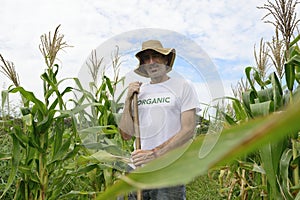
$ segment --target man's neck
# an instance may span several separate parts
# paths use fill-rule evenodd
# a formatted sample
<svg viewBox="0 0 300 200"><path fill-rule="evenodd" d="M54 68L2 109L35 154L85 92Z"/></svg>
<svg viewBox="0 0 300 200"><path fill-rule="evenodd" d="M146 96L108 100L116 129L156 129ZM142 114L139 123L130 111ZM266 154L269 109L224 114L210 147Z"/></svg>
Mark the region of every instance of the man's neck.
<svg viewBox="0 0 300 200"><path fill-rule="evenodd" d="M169 78L170 80L170 77L166 75L165 76L152 78L151 79L150 83L153 84L161 83L167 81Z"/></svg>

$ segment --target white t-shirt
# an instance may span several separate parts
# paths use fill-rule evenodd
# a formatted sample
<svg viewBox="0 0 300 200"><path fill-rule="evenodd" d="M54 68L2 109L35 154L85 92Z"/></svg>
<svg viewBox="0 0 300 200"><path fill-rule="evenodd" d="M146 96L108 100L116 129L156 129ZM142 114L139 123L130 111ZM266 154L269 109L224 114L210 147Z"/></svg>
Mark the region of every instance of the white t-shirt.
<svg viewBox="0 0 300 200"><path fill-rule="evenodd" d="M163 143L177 133L178 133L181 128L181 113L190 109L197 108L199 104L197 96L193 88L186 80L177 78L171 78L164 82L156 84L149 84L151 83L142 84L138 97L138 101L139 121L140 127L141 149L146 150L150 150Z"/></svg>

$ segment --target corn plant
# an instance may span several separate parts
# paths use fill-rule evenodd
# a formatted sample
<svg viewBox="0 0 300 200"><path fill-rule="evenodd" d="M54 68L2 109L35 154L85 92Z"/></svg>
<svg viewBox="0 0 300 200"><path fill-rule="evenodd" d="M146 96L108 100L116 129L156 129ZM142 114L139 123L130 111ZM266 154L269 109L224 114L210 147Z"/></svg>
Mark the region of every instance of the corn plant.
<svg viewBox="0 0 300 200"><path fill-rule="evenodd" d="M268 90L264 92L255 91L259 94L256 98L269 99L259 105L253 105L256 103L250 103L247 108L238 99L233 99L237 108L244 108L238 113L240 117L245 117L250 118L243 123L224 129L216 144L214 134L202 135L198 136L192 143L172 151L125 176L121 176L119 180L111 187L97 197L97 199L106 199L114 197L132 190L171 186L177 184L184 184L189 182L195 177L205 173L209 170L222 169L225 173L230 172L234 172L226 175L231 182L227 191L222 191L227 193L227 199L233 199L237 197L244 199L256 199L260 198L269 199L285 198L289 199L294 198L299 199L300 195L292 194L289 176L290 167L294 165L296 161L291 161L291 150L279 146L284 143L292 134L300 130L299 118L300 114L299 109L295 109L300 105L299 97L294 97L295 102L286 107L280 107L281 112L276 112L272 114L265 113L274 111L274 97L272 91ZM205 157L199 158L199 151L205 141L211 141L214 145L209 154ZM263 158L263 164L259 163L252 163L253 156L248 159L242 159L254 153L260 163L260 155L264 156L269 155L269 158ZM267 150L274 150L275 146L280 147L280 154L275 156ZM269 77L275 88L279 85L274 74ZM256 109L260 107L268 110L262 115ZM226 171L225 166L236 166L235 170L231 169ZM238 123L229 116L226 117L231 118L231 123ZM239 191L234 190L236 185L239 185ZM256 153L260 151L265 152L266 155ZM220 179L225 180L225 176L221 174ZM251 68L247 68L247 73L250 73ZM278 181L274 187L273 180ZM278 88L274 92L276 98ZM267 174L267 178L261 175ZM269 166L264 165L265 161ZM250 113L245 109L250 109ZM277 167L276 170L271 167ZM272 180L272 172L274 176ZM254 117L260 115L260 117Z"/></svg>
<svg viewBox="0 0 300 200"><path fill-rule="evenodd" d="M299 82L299 49L297 45L300 36L291 41L293 33L298 23L295 13L295 8L298 2L292 0L286 1L276 0L274 4L270 1L260 9L266 9L269 13L264 17L273 16L275 21L265 21L274 25L276 30L276 35L271 43L264 44L261 39L261 47L259 53L255 55L257 67L249 67L245 68L246 84L242 84L244 91L236 93L242 98L229 98L232 102L232 113L223 113L227 123L234 126L222 132L218 142L214 147L209 157L199 161L196 157L196 146L200 146L204 139L199 137L194 141L189 149L179 159L162 169L157 166L179 153L179 149L159 159L140 169L134 174L121 178L120 182L98 198L103 200L111 194L139 188L147 188L160 187L188 181L188 177L194 177L190 174L200 174L214 166L219 166L214 169L221 169L219 178L224 187L221 191L229 200L238 197L242 199L300 199L298 170L299 160L298 136L299 128L293 128L297 120L297 116L286 123L284 118L289 116L291 110L299 111L293 101L299 102L297 95L299 89L295 88ZM268 58L272 59L276 72L271 72L267 77ZM250 138L239 142L237 146L232 144L244 135ZM226 151L219 161L216 157L222 154L221 149ZM158 169L146 174L151 168ZM284 40L279 41L279 32ZM231 144L227 152L225 146ZM215 159L214 164L210 165L209 162ZM164 174L163 177L158 178L158 174ZM263 136L268 135L268 139L264 140ZM269 118L273 123L267 123ZM277 130L273 129L275 122ZM217 165L223 162L227 165ZM234 156L227 160L229 155ZM228 140L224 139L227 134ZM283 80L283 73L286 78ZM188 169L189 174L185 173ZM160 185L159 180L163 182ZM194 159L192 162L192 154ZM288 92L285 92L286 87Z"/></svg>
<svg viewBox="0 0 300 200"><path fill-rule="evenodd" d="M105 74L101 74L101 84L96 86L97 72L95 71L91 85L96 93L84 89L77 78L72 78L77 88L69 87L59 90L59 85L70 78L58 80L57 76L60 68L55 62L59 50L69 47L63 40L63 35L59 34L58 25L53 36L49 33L41 36L40 50L45 60L47 68L41 76L44 88L44 99L40 100L34 94L20 86L16 74L12 63L5 62L4 71L11 79L15 86L2 93L2 105L12 92L21 94L23 103L21 110L22 124L13 126L10 135L12 139L12 150L10 154L1 154L1 159L5 157L11 161L11 171L5 188L1 198L15 182L16 186L15 199L89 199L95 197L95 195L114 183L116 177L125 172L128 167L128 158L133 142L123 142L117 128L117 113L123 105L119 103L121 96L115 99L114 93L116 86L122 82L123 78L119 79L119 58L117 50L114 55L113 66L115 74L113 82ZM80 92L80 96L77 100L71 99L65 102L65 96L74 91ZM74 107L70 109L65 105L70 101L74 103ZM96 60L93 70L97 70L100 65ZM86 112L89 107L92 112Z"/></svg>
<svg viewBox="0 0 300 200"><path fill-rule="evenodd" d="M268 44L272 54L268 54L269 49L261 43L262 48L260 49L259 56L255 55L257 66L256 68L248 67L245 70L247 81L250 85L249 89L244 91L241 100L237 99L233 100L233 106L235 113L234 119L226 116L227 121L233 124L253 118L268 115L274 112L280 112L285 106L293 101L294 96L297 91L294 86L299 83L295 75L297 74L299 64L298 60L299 52L297 44L299 35L294 41L290 42L292 34L298 22L294 12L297 2L289 1L275 1L275 3L269 2L263 6L258 8L267 9L269 13L265 18L270 15L274 16L276 22L267 21L275 26L276 34L271 43ZM261 176L262 192L262 196L268 198L275 198L293 199L295 195L298 191L299 179L298 159L299 155L298 144L298 132L291 133L285 140L269 143L258 151L259 159L252 160L253 169L257 169L257 162L263 170L258 171ZM276 71L270 74L268 79L265 80L264 72L268 57L271 59ZM290 181L289 174L289 169L293 169L293 177ZM282 33L283 40L280 40L278 31ZM257 90L255 84L261 89ZM284 88L288 89L287 95ZM253 175L252 170L247 170ZM283 73L285 76L285 80L283 80ZM286 86L282 85L285 81ZM242 179L248 180L246 177Z"/></svg>
<svg viewBox="0 0 300 200"><path fill-rule="evenodd" d="M87 66L89 67L93 80L90 84L90 91L84 89L78 80L77 82L77 86L80 96L73 102L76 104L80 104L85 101L92 104L89 111L85 110L79 113L78 121L79 133L84 145L89 150L90 156L81 156L78 160L78 165L87 165L83 168L81 170L88 174L92 182L94 182L94 191L103 191L108 187L114 183L118 176L127 171L129 167L126 163L130 162L129 157L133 147L133 141L123 141L120 136L119 132L117 128L118 112L124 106L120 101L120 99L124 93L124 90L119 97L115 97L115 93L116 85L122 83L124 78L119 78L119 74L118 69L120 65L119 61L118 48L112 57L112 66L114 73L113 81L105 75L105 70L102 71L100 84L98 87L97 82L102 60L97 58L96 51L93 51L91 59L87 61Z"/></svg>
<svg viewBox="0 0 300 200"><path fill-rule="evenodd" d="M287 108L283 112L254 119L240 125L231 127L223 130L217 142L207 156L199 158L199 151L204 140L215 142L215 135L200 135L190 144L174 150L125 176L121 176L117 182L113 186L108 188L104 193L98 195L97 199L109 199L129 191L133 191L139 189L156 188L188 183L196 177L207 172L210 169L215 169L230 163L239 158L255 151L265 144L272 142L278 141L284 138L292 132L299 130L300 126L299 122L300 110L294 108L300 105L299 98L295 103Z"/></svg>
<svg viewBox="0 0 300 200"><path fill-rule="evenodd" d="M58 86L63 81L58 81L56 77L60 66L53 64L58 51L68 46L62 40L64 36L58 34L58 26L52 39L51 35L41 35L42 44L41 49L47 65L47 71L41 76L44 84L44 100L38 99L32 92L28 91L19 85L16 73L12 70L6 70L7 75L13 82L16 87L11 87L8 91L4 91L2 97L8 97L8 93L19 93L22 97L23 106L21 109L21 118L23 123L20 125L14 125L10 134L13 143L11 153L11 170L6 187L1 195L2 198L14 182L16 185L15 199L56 199L62 192L69 179L67 166L71 164L80 147L76 129L72 122L71 126L65 126L65 120L70 118L73 122L72 116L61 112L66 108L63 100L63 96L72 90L69 86L62 91L58 91ZM14 68L7 66L6 69L14 69ZM4 103L6 98L1 99ZM51 103L51 98L54 99Z"/></svg>

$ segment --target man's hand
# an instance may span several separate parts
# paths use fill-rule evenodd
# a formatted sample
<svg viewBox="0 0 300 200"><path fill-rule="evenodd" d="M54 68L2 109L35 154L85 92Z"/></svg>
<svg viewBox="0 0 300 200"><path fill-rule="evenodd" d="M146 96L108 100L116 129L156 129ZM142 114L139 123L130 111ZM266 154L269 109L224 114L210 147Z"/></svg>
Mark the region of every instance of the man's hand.
<svg viewBox="0 0 300 200"><path fill-rule="evenodd" d="M140 166L145 164L156 158L156 155L154 151L152 150L142 150L138 149L140 150L134 150L136 151L132 152L131 157L132 155L133 164L136 166Z"/></svg>
<svg viewBox="0 0 300 200"><path fill-rule="evenodd" d="M127 95L127 99L131 99L134 93L139 93L140 86L143 84L140 82L133 82L129 84L128 89Z"/></svg>
<svg viewBox="0 0 300 200"><path fill-rule="evenodd" d="M126 140L127 140L131 139L134 134L134 126L132 113L132 102L133 94L135 93L139 93L140 87L142 83L140 82L133 82L129 84L128 89L127 96L125 101L124 110L119 123L119 129L123 139Z"/></svg>

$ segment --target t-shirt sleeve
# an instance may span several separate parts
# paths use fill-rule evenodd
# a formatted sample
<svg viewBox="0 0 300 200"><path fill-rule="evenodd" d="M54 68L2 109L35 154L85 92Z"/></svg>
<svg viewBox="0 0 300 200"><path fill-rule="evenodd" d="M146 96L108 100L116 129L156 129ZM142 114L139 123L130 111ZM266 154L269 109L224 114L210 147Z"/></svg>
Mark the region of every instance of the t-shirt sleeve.
<svg viewBox="0 0 300 200"><path fill-rule="evenodd" d="M182 98L181 105L181 112L183 112L192 109L196 108L196 113L200 111L200 103L198 97L198 96L194 87L192 84L186 81L183 84Z"/></svg>

